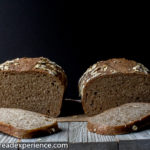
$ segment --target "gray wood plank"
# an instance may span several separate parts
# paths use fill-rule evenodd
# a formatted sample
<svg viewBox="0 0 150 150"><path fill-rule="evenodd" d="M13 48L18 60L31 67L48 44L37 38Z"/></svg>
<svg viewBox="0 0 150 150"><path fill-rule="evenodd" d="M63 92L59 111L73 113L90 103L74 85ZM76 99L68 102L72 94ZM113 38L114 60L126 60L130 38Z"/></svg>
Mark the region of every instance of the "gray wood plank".
<svg viewBox="0 0 150 150"><path fill-rule="evenodd" d="M0 133L0 149L3 150L1 149L14 150L18 150L17 146L16 145L16 149L14 145L15 144L19 142L17 138L10 136L6 134Z"/></svg>
<svg viewBox="0 0 150 150"><path fill-rule="evenodd" d="M69 143L83 143L87 142L87 131L86 124L88 123L84 122L70 122L69 125Z"/></svg>
<svg viewBox="0 0 150 150"><path fill-rule="evenodd" d="M88 142L89 146L88 149L97 150L97 149L102 150L109 150L107 149L112 150L117 150L118 148L118 142L116 138L115 137L115 136L100 135L100 134L93 133L88 131Z"/></svg>
<svg viewBox="0 0 150 150"><path fill-rule="evenodd" d="M52 134L52 135L42 137L38 138L27 139L23 139L22 138L21 143L25 143L38 142L68 142L68 127L69 129L68 124L67 122L62 122L64 123L58 123L58 125L61 130L60 132Z"/></svg>
<svg viewBox="0 0 150 150"><path fill-rule="evenodd" d="M94 133L88 131L88 143L95 142L117 142L118 141L115 136L112 136L102 135Z"/></svg>
<svg viewBox="0 0 150 150"><path fill-rule="evenodd" d="M118 150L118 146L116 142L108 142L110 143L105 142L101 142L99 143L84 143L80 144L82 143L78 144L80 143L76 144L78 143L73 144L69 144L69 150Z"/></svg>
<svg viewBox="0 0 150 150"><path fill-rule="evenodd" d="M115 135L115 138L119 141L125 141L128 140L126 141L133 140L133 137L129 134L125 134L123 135Z"/></svg>
<svg viewBox="0 0 150 150"><path fill-rule="evenodd" d="M18 139L16 138L3 133L0 133L0 143L17 143L18 141Z"/></svg>
<svg viewBox="0 0 150 150"><path fill-rule="evenodd" d="M120 141L119 144L119 150L149 150L150 148L150 140L132 140L130 141Z"/></svg>
<svg viewBox="0 0 150 150"><path fill-rule="evenodd" d="M134 140L139 140L146 139L150 139L150 136L148 132L147 131L146 129L145 131L143 131L132 133L130 135L133 139Z"/></svg>
<svg viewBox="0 0 150 150"><path fill-rule="evenodd" d="M142 139L140 140L145 139L150 139L150 130L143 130L145 131L141 131L133 133L132 133L121 135L116 135L115 137L120 141L127 141L134 140L138 140Z"/></svg>
<svg viewBox="0 0 150 150"><path fill-rule="evenodd" d="M150 135L150 129L149 129L145 131L148 133L146 134Z"/></svg>

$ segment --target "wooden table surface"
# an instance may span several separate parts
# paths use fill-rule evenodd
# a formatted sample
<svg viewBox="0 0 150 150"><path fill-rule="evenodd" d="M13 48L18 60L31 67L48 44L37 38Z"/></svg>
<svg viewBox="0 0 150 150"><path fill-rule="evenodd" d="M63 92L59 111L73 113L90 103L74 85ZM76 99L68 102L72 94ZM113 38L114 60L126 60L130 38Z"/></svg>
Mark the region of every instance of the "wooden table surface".
<svg viewBox="0 0 150 150"><path fill-rule="evenodd" d="M29 143L36 142L34 143L45 142L59 142L66 143L70 144L68 149L77 150L75 149L83 150L81 149L88 150L96 150L94 149L103 150L130 150L150 150L150 130L147 130L135 133L127 134L123 135L109 136L99 135L94 133L88 132L86 126L87 122L63 122L58 124L61 131L52 135L31 139L23 139L19 140L16 138L7 135L2 133L0 133L0 144L5 143Z"/></svg>

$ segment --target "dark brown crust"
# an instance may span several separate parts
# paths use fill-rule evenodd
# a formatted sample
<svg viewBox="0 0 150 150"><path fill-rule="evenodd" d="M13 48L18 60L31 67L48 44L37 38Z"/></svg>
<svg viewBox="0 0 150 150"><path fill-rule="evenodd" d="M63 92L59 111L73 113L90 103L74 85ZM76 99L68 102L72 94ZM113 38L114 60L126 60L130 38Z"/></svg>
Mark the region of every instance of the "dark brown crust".
<svg viewBox="0 0 150 150"><path fill-rule="evenodd" d="M107 126L102 126L99 124L100 125L96 124L95 124L89 120L91 119L89 117L88 120L87 127L90 132L93 132L99 134L105 135L109 135L124 134L132 132L136 132L147 128L150 127L150 114L146 115L148 116L143 116L145 117L138 119L140 120L132 121L131 123L124 125L116 126L118 125L114 126L110 126L106 125ZM135 130L134 131L133 126L136 126L137 128L137 130ZM110 111L115 108L111 108L111 109L105 111Z"/></svg>
<svg viewBox="0 0 150 150"><path fill-rule="evenodd" d="M30 71L41 72L41 73L46 72L44 73L49 74L48 71L45 70L40 68L35 68L35 67L38 63L40 61L44 61L47 69L51 70L56 72L55 76L61 81L62 85L66 88L67 84L67 77L63 69L59 66L53 62L46 58L41 57L35 58L27 58L23 57L25 58L20 58L9 61L7 61L0 65L1 66L0 71L5 71L9 72L10 71L17 72L21 73L19 72L26 72ZM6 66L7 68L6 70L3 66ZM52 66L54 67L51 67Z"/></svg>
<svg viewBox="0 0 150 150"><path fill-rule="evenodd" d="M57 122L55 122L51 125L50 125L40 128L32 130L27 130L16 128L8 124L3 124L5 123L0 122L0 131L9 135L19 138L31 138L39 136L48 134L53 133L54 133L53 128L55 129L55 133L56 132L59 130Z"/></svg>
<svg viewBox="0 0 150 150"><path fill-rule="evenodd" d="M136 62L137 61L129 60L128 60L124 58L115 58L104 61L100 61L93 65L89 67L85 73L82 76L79 81L79 93L81 96L82 98L82 93L85 93L82 91L88 82L88 80L92 79L92 81L95 77L95 75L101 76L110 75L117 73L129 74L134 73L147 74L149 71L146 67L141 64ZM138 66L142 68L133 68L138 65Z"/></svg>

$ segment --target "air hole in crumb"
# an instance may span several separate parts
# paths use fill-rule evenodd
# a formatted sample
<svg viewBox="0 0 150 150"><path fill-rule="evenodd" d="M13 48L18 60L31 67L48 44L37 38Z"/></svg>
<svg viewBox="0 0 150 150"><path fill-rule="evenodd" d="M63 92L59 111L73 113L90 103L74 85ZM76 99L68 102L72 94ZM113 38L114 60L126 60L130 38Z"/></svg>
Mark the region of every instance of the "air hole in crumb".
<svg viewBox="0 0 150 150"><path fill-rule="evenodd" d="M94 92L94 95L97 95L97 92Z"/></svg>
<svg viewBox="0 0 150 150"><path fill-rule="evenodd" d="M54 83L51 83L52 86L54 86Z"/></svg>
<svg viewBox="0 0 150 150"><path fill-rule="evenodd" d="M37 78L40 78L41 76L42 75L37 75Z"/></svg>
<svg viewBox="0 0 150 150"><path fill-rule="evenodd" d="M118 102L117 104L116 102L116 106L119 106Z"/></svg>
<svg viewBox="0 0 150 150"><path fill-rule="evenodd" d="M6 74L4 74L4 76L6 79L8 75Z"/></svg>
<svg viewBox="0 0 150 150"><path fill-rule="evenodd" d="M86 93L86 97L88 97L88 93Z"/></svg>
<svg viewBox="0 0 150 150"><path fill-rule="evenodd" d="M92 106L94 102L93 99L90 104Z"/></svg>
<svg viewBox="0 0 150 150"><path fill-rule="evenodd" d="M85 96L86 97L85 100L85 104L87 101L88 94L87 92Z"/></svg>
<svg viewBox="0 0 150 150"><path fill-rule="evenodd" d="M136 97L136 100L139 100L140 98L141 97Z"/></svg>
<svg viewBox="0 0 150 150"><path fill-rule="evenodd" d="M49 113L50 113L50 110L46 111Z"/></svg>

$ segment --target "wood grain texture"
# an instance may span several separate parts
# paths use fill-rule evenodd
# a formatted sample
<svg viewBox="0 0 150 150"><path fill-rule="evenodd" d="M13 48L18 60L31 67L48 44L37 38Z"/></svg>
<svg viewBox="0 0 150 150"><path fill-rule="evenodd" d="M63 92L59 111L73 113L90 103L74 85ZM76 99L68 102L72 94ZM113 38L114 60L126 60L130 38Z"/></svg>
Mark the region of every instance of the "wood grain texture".
<svg viewBox="0 0 150 150"><path fill-rule="evenodd" d="M0 150L7 149L8 150L18 150L18 146L17 148L11 147L11 148L7 148L10 147L11 146L6 144L11 144L12 145L19 142L19 139L16 138L8 135L6 134L4 134L0 132ZM4 147L2 146L6 146ZM5 147L6 147L8 147L6 148Z"/></svg>
<svg viewBox="0 0 150 150"><path fill-rule="evenodd" d="M93 143L104 142L117 142L117 138L116 140L115 136L112 136L102 135L94 133L88 132L88 143L95 142Z"/></svg>
<svg viewBox="0 0 150 150"><path fill-rule="evenodd" d="M150 140L150 130L143 130L145 131L141 131L127 134L121 135L116 135L115 137L120 141L124 141L137 140L141 140L145 139Z"/></svg>
<svg viewBox="0 0 150 150"><path fill-rule="evenodd" d="M84 122L70 122L69 125L69 143L83 143L87 142L87 131L86 124L88 123Z"/></svg>
<svg viewBox="0 0 150 150"><path fill-rule="evenodd" d="M18 139L16 138L3 133L0 133L0 143L17 143L18 141Z"/></svg>

